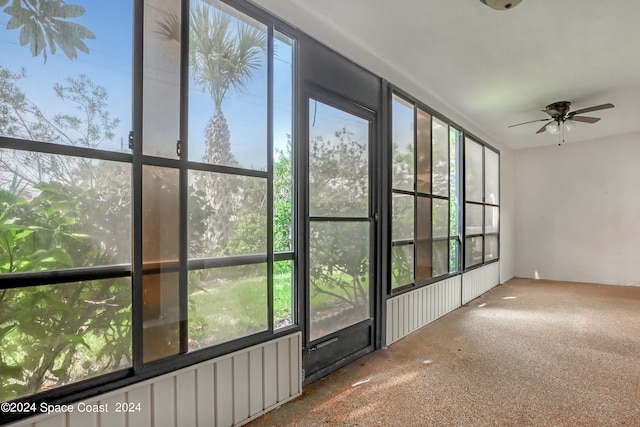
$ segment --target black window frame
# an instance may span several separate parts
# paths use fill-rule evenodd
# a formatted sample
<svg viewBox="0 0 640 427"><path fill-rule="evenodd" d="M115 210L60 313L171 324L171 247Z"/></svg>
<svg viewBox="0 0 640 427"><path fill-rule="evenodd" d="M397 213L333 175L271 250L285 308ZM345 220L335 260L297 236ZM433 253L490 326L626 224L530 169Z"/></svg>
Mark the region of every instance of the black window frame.
<svg viewBox="0 0 640 427"><path fill-rule="evenodd" d="M388 111L386 115L388 119L387 142L386 146L388 163L385 170L388 175L388 195L389 205L387 209L389 213L388 241L389 245L386 257L388 269L387 276L387 296L396 296L446 279L461 274L463 270L461 254L462 250L461 221L462 207L460 194L464 183L460 180L461 174L461 145L464 140L464 129L451 120L429 107L398 87L388 83L387 105ZM413 191L394 189L392 173L393 163L392 149L393 143L393 118L392 105L396 97L413 106L413 148L414 186ZM447 126L447 137L453 129L459 132L456 142L456 186L452 188L450 167L447 177L448 186L449 190L447 196L433 195L433 122L435 118ZM431 207L430 224L430 232L432 271L432 277L416 282L415 277L416 265L417 201L419 197L429 199ZM418 170L417 149L417 122L418 108L430 116L430 141L429 145L431 170L430 185L430 193L419 192L416 187ZM397 194L414 197L414 239L392 240L391 231L393 224L392 215L393 195ZM392 288L392 253L393 247L413 245L413 276L414 280L410 283ZM448 201L447 237L433 237L433 200L444 200ZM449 241L447 253L447 272L433 277L433 243ZM457 229L454 235L451 231L451 202L455 192L457 203ZM457 252L456 267L453 271L449 268L452 254L451 247L452 242L456 247ZM451 162L451 144L448 142L448 161Z"/></svg>
<svg viewBox="0 0 640 427"><path fill-rule="evenodd" d="M132 33L133 54L131 76L133 81L131 98L132 114L130 140L130 152L118 152L50 143L0 136L0 149L36 152L126 163L131 165L132 254L130 263L95 267L86 267L19 273L7 273L0 275L0 290L60 284L69 282L127 277L131 279L132 315L132 350L133 366L18 398L14 402L35 403L38 411L42 402L49 404L68 404L114 390L296 332L302 332L297 292L297 277L298 239L296 214L298 172L297 157L297 126L299 113L296 103L299 82L298 39L304 34L258 7L244 0L219 0L225 5L266 26L268 31L267 64L267 171L206 164L188 160L188 146L179 142L188 140L188 106L187 89L189 82L188 43L181 43L180 88L180 134L176 145L179 155L175 158L165 158L142 154L143 117L142 113L144 14L144 0L133 0L131 18L133 22ZM142 284L143 270L142 253L142 171L144 165L175 169L180 175L180 259L178 263L167 262L153 267L161 267L163 272L176 272L180 275L179 300L181 319L185 319L188 308L188 271L205 268L266 263L268 279L268 330L192 351L187 350L187 324L182 321L180 353L144 364L143 359L143 303ZM188 260L187 211L188 170L224 173L265 179L267 184L267 253L214 258ZM291 98L292 106L291 128L292 148L292 237L291 251L273 252L273 165L274 161L273 138L274 94L274 39L276 32L292 40ZM292 265L292 325L275 329L274 322L273 291L273 265L279 261L290 261ZM188 40L189 0L181 0L182 40ZM0 423L13 422L37 414L27 413L3 414Z"/></svg>
<svg viewBox="0 0 640 427"><path fill-rule="evenodd" d="M501 182L500 159L500 151L482 140L469 133L465 133L463 137L462 157L463 161L463 173L462 178L463 186L462 232L463 236L462 241L461 261L462 271L465 272L480 268L488 264L494 263L500 261L500 221L501 217L500 210L500 195L497 203L486 202L486 151L489 150L498 156L498 179L497 186L500 193ZM467 141L480 145L482 152L482 201L467 201L466 186L467 160ZM482 232L467 234L466 219L467 205L479 206L482 210L482 215L481 224ZM482 252L481 261L467 266L467 239L480 238L481 240ZM493 232L486 232L485 216L487 207L498 208L498 220L497 231ZM488 235L497 239L497 256L488 260L486 258L486 239Z"/></svg>

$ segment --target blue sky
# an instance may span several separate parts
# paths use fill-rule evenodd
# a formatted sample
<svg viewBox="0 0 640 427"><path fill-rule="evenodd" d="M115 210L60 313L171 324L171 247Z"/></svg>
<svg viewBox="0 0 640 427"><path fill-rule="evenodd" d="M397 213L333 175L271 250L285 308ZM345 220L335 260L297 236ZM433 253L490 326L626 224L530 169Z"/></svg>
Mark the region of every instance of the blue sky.
<svg viewBox="0 0 640 427"><path fill-rule="evenodd" d="M93 40L85 40L90 52L88 56L80 51L76 60L70 60L60 50L54 55L49 54L45 64L43 56L32 57L29 47L19 45L19 30L5 30L9 16L0 11L0 64L17 74L22 66L26 69L26 77L18 81L19 86L33 102L39 106L47 117L64 112L71 113L75 111L62 111L61 102L53 93L53 83L63 82L66 77L76 77L80 74L86 74L95 83L105 87L108 94L108 110L121 121L113 141L103 144L101 148L120 152L121 143L127 152L127 137L131 127L132 89L132 1L98 2L94 0L74 0L69 3L82 5L87 10L83 16L72 20L90 29L97 37ZM263 70L256 70L256 77L250 81L242 91L231 91L223 103L223 109L231 131L232 149L243 167L266 169L266 63L262 63ZM274 90L274 145L283 149L286 143L286 134L291 132L291 49L281 42L276 41L277 56L274 65L275 83ZM207 93L202 93L194 84L190 88L189 134L192 160L201 160L203 152L204 129L213 112L213 103Z"/></svg>
<svg viewBox="0 0 640 427"><path fill-rule="evenodd" d="M108 104L113 116L121 120L114 141L101 147L107 149L120 151L120 140L122 136L125 146L131 123L131 17L131 3L127 1L102 2L74 0L73 4L82 5L87 11L84 15L73 20L91 30L97 37L93 40L85 40L90 52L89 56L80 52L77 59L72 61L64 55L60 49L52 56L48 51L46 64L42 55L33 57L28 46L19 46L19 30L5 30L9 17L6 13L0 13L0 50L1 65L17 73L23 66L26 70L26 78L18 80L19 86L34 103L49 117L62 112L59 99L54 95L53 86L56 82L63 83L66 77L77 78L79 74L85 74L91 78L94 83L105 87L109 95Z"/></svg>

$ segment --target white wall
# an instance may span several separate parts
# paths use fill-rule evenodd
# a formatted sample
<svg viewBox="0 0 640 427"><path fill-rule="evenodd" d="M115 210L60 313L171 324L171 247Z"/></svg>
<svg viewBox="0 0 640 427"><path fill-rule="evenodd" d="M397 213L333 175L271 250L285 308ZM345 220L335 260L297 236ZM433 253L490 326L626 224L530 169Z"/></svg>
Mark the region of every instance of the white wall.
<svg viewBox="0 0 640 427"><path fill-rule="evenodd" d="M516 276L533 278L537 274L539 278L608 284L640 285L640 133L606 139L516 151L515 157L516 181L515 236Z"/></svg>

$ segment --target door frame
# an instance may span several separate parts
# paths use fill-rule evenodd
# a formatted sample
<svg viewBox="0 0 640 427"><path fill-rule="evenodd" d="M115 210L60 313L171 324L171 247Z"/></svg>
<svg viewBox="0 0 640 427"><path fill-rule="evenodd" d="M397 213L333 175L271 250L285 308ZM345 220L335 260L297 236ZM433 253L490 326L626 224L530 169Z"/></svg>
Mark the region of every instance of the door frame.
<svg viewBox="0 0 640 427"><path fill-rule="evenodd" d="M298 222L300 261L298 268L298 290L299 318L303 334L303 384L308 385L347 364L380 347L381 324L383 325L381 304L383 292L379 261L381 257L380 248L380 194L381 190L379 168L379 122L380 114L343 95L313 83L306 83L300 92L300 134L298 153L299 167L298 191L299 197ZM309 169L310 103L312 99L360 118L369 122L368 159L369 206L366 220L360 221L369 223L369 318L314 340L310 342L310 276L309 272L310 260L310 229L311 221L309 213ZM364 341L366 331L366 346ZM351 352L348 347L354 347Z"/></svg>

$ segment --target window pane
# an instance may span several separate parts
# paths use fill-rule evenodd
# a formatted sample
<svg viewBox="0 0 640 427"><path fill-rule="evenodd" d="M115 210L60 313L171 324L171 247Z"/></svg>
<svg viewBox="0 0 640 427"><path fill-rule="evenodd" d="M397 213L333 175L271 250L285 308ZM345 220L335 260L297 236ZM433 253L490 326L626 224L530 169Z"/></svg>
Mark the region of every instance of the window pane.
<svg viewBox="0 0 640 427"><path fill-rule="evenodd" d="M274 252L286 252L293 251L293 217L294 213L293 200L293 162L291 148L291 143L282 151L276 148L276 154L274 158L273 171L273 248Z"/></svg>
<svg viewBox="0 0 640 427"><path fill-rule="evenodd" d="M176 144L180 137L180 31L181 9L180 2L164 0L145 0L144 13L144 55L143 62L144 66L143 75L144 80L143 91L143 153L147 155L172 158L177 158Z"/></svg>
<svg viewBox="0 0 640 427"><path fill-rule="evenodd" d="M444 238L448 237L449 222L449 201L440 199L432 199L433 207L433 229L432 234L433 238Z"/></svg>
<svg viewBox="0 0 640 427"><path fill-rule="evenodd" d="M431 220L431 199L424 197L417 197L417 210L416 265L416 281L423 280L432 277L431 234L432 225Z"/></svg>
<svg viewBox="0 0 640 427"><path fill-rule="evenodd" d="M499 154L490 149L485 148L485 203L499 204Z"/></svg>
<svg viewBox="0 0 640 427"><path fill-rule="evenodd" d="M465 267L469 267L483 262L483 239L480 235L479 237L465 238Z"/></svg>
<svg viewBox="0 0 640 427"><path fill-rule="evenodd" d="M495 207L485 206L485 233L497 233L499 230L499 208Z"/></svg>
<svg viewBox="0 0 640 427"><path fill-rule="evenodd" d="M483 229L482 225L483 223L483 205L469 204L468 202L466 205L465 218L465 235L483 234Z"/></svg>
<svg viewBox="0 0 640 427"><path fill-rule="evenodd" d="M483 202L483 146L467 138L465 146L465 196L467 201Z"/></svg>
<svg viewBox="0 0 640 427"><path fill-rule="evenodd" d="M462 221L461 214L463 210L461 205L460 192L459 169L458 165L459 151L461 149L462 133L460 130L450 127L449 136L450 150L449 148L450 156L449 162L450 166L450 190L449 194L450 214L449 235L458 237L461 233L461 225ZM456 272L460 270L460 244L458 240L450 240L449 259L449 268L450 272Z"/></svg>
<svg viewBox="0 0 640 427"><path fill-rule="evenodd" d="M131 119L132 0L114 2L83 2L83 8L75 7L71 17L63 18L66 12L56 12L62 1L15 1L5 8L8 2L2 2L4 11L0 33L0 88L0 136L5 136L66 145L96 148L113 151L128 151L128 135ZM14 19L8 13L8 6L14 10ZM46 38L43 29L48 33Z"/></svg>
<svg viewBox="0 0 640 427"><path fill-rule="evenodd" d="M417 111L417 169L416 173L417 181L417 191L422 193L431 194L431 171L431 117L429 114L418 108Z"/></svg>
<svg viewBox="0 0 640 427"><path fill-rule="evenodd" d="M338 217L368 217L369 185L368 147L369 141L369 121L312 99L310 99L309 162L309 192L311 216Z"/></svg>
<svg viewBox="0 0 640 427"><path fill-rule="evenodd" d="M178 289L179 282L177 273L179 258L179 170L166 168L144 165L143 170L142 207L143 211L142 226L143 292L144 361L147 362L179 353L179 325L180 319Z"/></svg>
<svg viewBox="0 0 640 427"><path fill-rule="evenodd" d="M29 395L131 366L131 285L129 277L116 279L97 280L3 290L0 300L0 347L2 351L2 369L0 385L0 400L5 401Z"/></svg>
<svg viewBox="0 0 640 427"><path fill-rule="evenodd" d="M450 138L450 190L449 196L450 200L450 236L456 236L460 233L459 224L461 208L459 210L459 192L458 169L458 152L462 138L462 132L456 129L451 127L449 136Z"/></svg>
<svg viewBox="0 0 640 427"><path fill-rule="evenodd" d="M494 259L498 259L498 236L496 235L485 236L485 262Z"/></svg>
<svg viewBox="0 0 640 427"><path fill-rule="evenodd" d="M252 334L267 330L268 326L267 270L267 264L258 264L189 271L189 351L228 341Z"/></svg>
<svg viewBox="0 0 640 427"><path fill-rule="evenodd" d="M188 206L189 258L203 258L235 255L267 253L267 180L262 178L198 171L189 171L189 197Z"/></svg>
<svg viewBox="0 0 640 427"><path fill-rule="evenodd" d="M417 197L417 217L416 238L418 241L422 241L431 240L431 232L432 228L431 217L431 199L426 197Z"/></svg>
<svg viewBox="0 0 640 427"><path fill-rule="evenodd" d="M392 105L392 188L401 190L414 191L414 114L413 105L394 95Z"/></svg>
<svg viewBox="0 0 640 427"><path fill-rule="evenodd" d="M446 197L449 197L449 132L447 124L438 119L433 118L433 154L433 194Z"/></svg>
<svg viewBox="0 0 640 427"><path fill-rule="evenodd" d="M311 341L366 319L370 318L369 263L369 232L370 226L368 222L322 222L312 221L310 225L309 283L310 289L310 337Z"/></svg>
<svg viewBox="0 0 640 427"><path fill-rule="evenodd" d="M293 288L294 278L293 261L288 260L274 262L274 329L286 327L294 324L294 286Z"/></svg>
<svg viewBox="0 0 640 427"><path fill-rule="evenodd" d="M416 243L416 268L415 277L417 282L428 279L432 277L432 245L430 241L425 242Z"/></svg>
<svg viewBox="0 0 640 427"><path fill-rule="evenodd" d="M178 267L177 262L172 263L145 263L143 274L143 358L145 363L178 354L180 350L180 337L179 333L180 323L179 300L179 277L177 271Z"/></svg>
<svg viewBox="0 0 640 427"><path fill-rule="evenodd" d="M433 242L433 276L435 277L449 273L449 241L444 239L443 241Z"/></svg>
<svg viewBox="0 0 640 427"><path fill-rule="evenodd" d="M220 2L196 0L192 2L190 21L189 59L189 159L193 161L261 170L267 169L267 27L253 20Z"/></svg>
<svg viewBox="0 0 640 427"><path fill-rule="evenodd" d="M0 237L0 273L20 272L131 263L131 164L5 149L0 149Z"/></svg>
<svg viewBox="0 0 640 427"><path fill-rule="evenodd" d="M406 240L413 239L414 235L414 197L409 195L397 194L393 194L392 209L392 240Z"/></svg>
<svg viewBox="0 0 640 427"><path fill-rule="evenodd" d="M273 252L286 252L294 250L292 237L293 229L293 158L291 137L293 133L292 119L293 115L293 40L276 31L274 41L274 48L275 52L274 65L273 150L274 148L273 158L274 230Z"/></svg>
<svg viewBox="0 0 640 427"><path fill-rule="evenodd" d="M459 267L460 261L459 262L460 252L460 246L458 240L451 239L449 242L449 272L452 273L459 271Z"/></svg>
<svg viewBox="0 0 640 427"><path fill-rule="evenodd" d="M396 288L402 286L410 284L413 282L414 249L414 245L402 245L400 246L392 246L392 288Z"/></svg>
<svg viewBox="0 0 640 427"><path fill-rule="evenodd" d="M143 174L142 203L143 213L142 224L143 262L177 262L179 258L179 169L143 165Z"/></svg>

